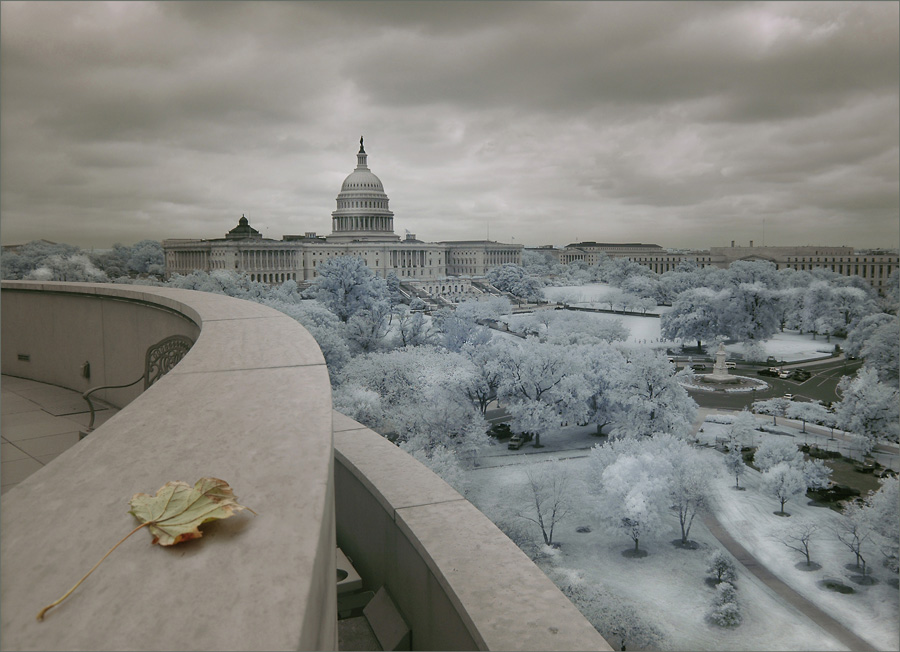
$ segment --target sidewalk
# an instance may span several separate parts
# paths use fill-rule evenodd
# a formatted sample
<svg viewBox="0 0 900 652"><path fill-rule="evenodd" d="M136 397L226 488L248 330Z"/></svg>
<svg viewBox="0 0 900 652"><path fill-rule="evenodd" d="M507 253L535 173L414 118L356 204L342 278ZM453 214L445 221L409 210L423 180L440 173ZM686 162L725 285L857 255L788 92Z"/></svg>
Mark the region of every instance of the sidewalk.
<svg viewBox="0 0 900 652"><path fill-rule="evenodd" d="M714 516L707 514L702 521L713 536L745 567L775 593L853 651L873 651L878 649L859 637L791 588L775 576L741 545L731 537Z"/></svg>
<svg viewBox="0 0 900 652"><path fill-rule="evenodd" d="M827 632L854 651L873 651L877 649L851 631L787 585L767 569L764 565L735 540L712 514L705 514L702 522L712 534L738 562L783 600L805 615ZM694 435L708 415L722 411L700 408L694 424Z"/></svg>

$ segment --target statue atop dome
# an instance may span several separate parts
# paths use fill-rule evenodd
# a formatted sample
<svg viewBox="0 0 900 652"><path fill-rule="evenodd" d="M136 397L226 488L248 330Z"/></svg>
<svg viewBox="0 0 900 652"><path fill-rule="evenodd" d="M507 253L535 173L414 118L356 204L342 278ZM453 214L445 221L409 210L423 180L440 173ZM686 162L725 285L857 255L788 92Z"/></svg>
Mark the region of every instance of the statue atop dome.
<svg viewBox="0 0 900 652"><path fill-rule="evenodd" d="M363 144L363 138L361 135L360 142L360 152L358 153L365 153L364 147Z"/></svg>

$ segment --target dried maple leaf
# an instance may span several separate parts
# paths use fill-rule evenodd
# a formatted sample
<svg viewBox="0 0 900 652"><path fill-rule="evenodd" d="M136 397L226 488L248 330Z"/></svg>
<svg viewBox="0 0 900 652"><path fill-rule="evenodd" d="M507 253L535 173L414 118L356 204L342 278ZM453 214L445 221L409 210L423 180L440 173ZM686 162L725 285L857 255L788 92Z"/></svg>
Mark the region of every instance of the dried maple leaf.
<svg viewBox="0 0 900 652"><path fill-rule="evenodd" d="M203 536L199 529L200 524L214 520L227 518L246 508L237 503L232 490L226 482L215 478L202 478L192 487L186 483L178 481L170 481L158 490L155 496L142 493L135 494L130 501L131 513L140 521L145 524L154 536L152 543L167 546Z"/></svg>
<svg viewBox="0 0 900 652"><path fill-rule="evenodd" d="M201 478L193 487L181 481L170 481L158 490L155 496L142 493L135 494L130 501L131 512L141 523L109 550L100 561L65 594L58 600L42 609L37 616L37 620L42 620L46 612L63 601L125 540L140 529L147 527L154 537L151 543L167 546L202 537L199 526L209 521L227 518L244 509L253 510L237 503L232 490L225 481L214 478Z"/></svg>

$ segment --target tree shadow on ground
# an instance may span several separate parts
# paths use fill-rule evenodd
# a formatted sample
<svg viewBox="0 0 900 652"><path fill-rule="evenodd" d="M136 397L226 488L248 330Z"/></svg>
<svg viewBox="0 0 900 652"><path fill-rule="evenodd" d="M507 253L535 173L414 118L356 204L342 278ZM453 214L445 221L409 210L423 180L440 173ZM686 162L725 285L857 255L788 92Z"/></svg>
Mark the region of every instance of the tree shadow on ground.
<svg viewBox="0 0 900 652"><path fill-rule="evenodd" d="M853 588L846 585L842 581L831 579L826 579L818 582L817 583L820 587L829 590L844 594L852 594L856 592Z"/></svg>
<svg viewBox="0 0 900 652"><path fill-rule="evenodd" d="M676 539L671 541L672 545L677 548L687 550L699 550L702 546L697 541L689 540L683 543L681 539Z"/></svg>
<svg viewBox="0 0 900 652"><path fill-rule="evenodd" d="M814 562L810 562L808 565L806 561L802 561L795 564L795 568L802 571L809 571L809 572L818 570L822 568L821 564Z"/></svg>
<svg viewBox="0 0 900 652"><path fill-rule="evenodd" d="M621 552L622 556L628 558L642 558L647 557L649 553L645 550L628 549Z"/></svg>

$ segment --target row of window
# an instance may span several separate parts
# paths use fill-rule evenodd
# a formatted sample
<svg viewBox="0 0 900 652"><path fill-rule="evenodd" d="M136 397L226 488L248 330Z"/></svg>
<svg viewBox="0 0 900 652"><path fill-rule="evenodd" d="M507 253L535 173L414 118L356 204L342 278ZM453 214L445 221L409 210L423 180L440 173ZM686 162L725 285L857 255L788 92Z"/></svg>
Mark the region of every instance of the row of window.
<svg viewBox="0 0 900 652"><path fill-rule="evenodd" d="M388 209L388 201L356 201L338 200L337 205L338 209L355 208L379 208Z"/></svg>

